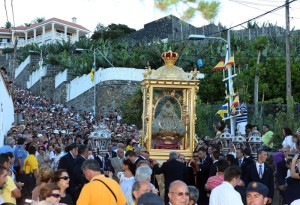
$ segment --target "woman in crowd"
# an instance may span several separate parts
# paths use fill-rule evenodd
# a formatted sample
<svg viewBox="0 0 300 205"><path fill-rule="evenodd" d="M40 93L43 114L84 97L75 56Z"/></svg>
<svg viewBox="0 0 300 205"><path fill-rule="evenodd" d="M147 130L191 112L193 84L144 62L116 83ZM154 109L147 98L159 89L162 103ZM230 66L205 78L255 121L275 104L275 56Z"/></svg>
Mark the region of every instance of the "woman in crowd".
<svg viewBox="0 0 300 205"><path fill-rule="evenodd" d="M50 201L56 203L54 204L58 204L61 198L60 193L60 189L56 184L52 183L48 183L41 187L40 192L39 198L42 200Z"/></svg>
<svg viewBox="0 0 300 205"><path fill-rule="evenodd" d="M285 128L284 127L283 132L284 139L282 143L282 148L290 147L288 148L291 150L292 150L294 146L294 144L292 140L293 136L292 131L290 128ZM281 149L280 151L282 151Z"/></svg>
<svg viewBox="0 0 300 205"><path fill-rule="evenodd" d="M55 171L52 178L52 182L56 184L60 189L60 194L61 200L60 198L60 203L64 203L69 205L73 205L73 203L72 199L70 195L66 194L66 190L69 186L70 179L68 174L66 170L62 169L58 169L60 170Z"/></svg>
<svg viewBox="0 0 300 205"><path fill-rule="evenodd" d="M153 192L158 193L158 191L155 187L151 182L152 169L147 164L143 164L145 165L140 166L136 169L135 180L138 181L148 181L150 184L152 191Z"/></svg>
<svg viewBox="0 0 300 205"><path fill-rule="evenodd" d="M49 156L46 152L46 148L45 147L41 145L41 146L38 147L38 152L39 154L37 155L38 165L39 163L39 168L46 167L50 167L51 165L50 157Z"/></svg>
<svg viewBox="0 0 300 205"><path fill-rule="evenodd" d="M283 152L286 147L292 151L294 147L294 144L292 140L293 136L292 131L290 128L283 128L282 132L284 139L282 142L282 147L279 151L274 154L273 159L274 157L274 163L276 171L277 169L277 163L281 161L284 157Z"/></svg>
<svg viewBox="0 0 300 205"><path fill-rule="evenodd" d="M123 192L126 198L127 202L127 204L132 204L133 201L132 196L132 187L135 181L134 174L135 176L135 166L131 160L129 159L125 159L127 160L123 160L122 165L122 170L124 171L124 175L120 180L120 185Z"/></svg>
<svg viewBox="0 0 300 205"><path fill-rule="evenodd" d="M39 200L39 195L41 187L50 182L51 176L52 178L53 171L48 167L44 167L40 169L38 175L38 185L33 189L32 194L32 199L34 202L38 202Z"/></svg>

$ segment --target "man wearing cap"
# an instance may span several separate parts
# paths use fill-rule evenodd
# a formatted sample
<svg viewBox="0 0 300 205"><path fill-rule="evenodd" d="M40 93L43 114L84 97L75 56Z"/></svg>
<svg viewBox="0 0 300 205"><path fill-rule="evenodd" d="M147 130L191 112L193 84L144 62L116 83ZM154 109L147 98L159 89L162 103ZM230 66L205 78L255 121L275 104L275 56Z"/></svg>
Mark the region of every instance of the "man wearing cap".
<svg viewBox="0 0 300 205"><path fill-rule="evenodd" d="M263 184L259 182L250 182L248 186L246 192L246 199L247 205L263 205L267 204L268 199L268 195L269 189Z"/></svg>

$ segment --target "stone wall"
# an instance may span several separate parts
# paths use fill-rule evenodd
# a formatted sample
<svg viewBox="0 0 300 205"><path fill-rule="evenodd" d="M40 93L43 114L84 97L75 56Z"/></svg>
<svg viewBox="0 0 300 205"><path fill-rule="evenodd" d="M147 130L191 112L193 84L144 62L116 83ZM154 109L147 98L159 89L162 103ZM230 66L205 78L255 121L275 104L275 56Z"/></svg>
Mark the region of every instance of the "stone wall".
<svg viewBox="0 0 300 205"><path fill-rule="evenodd" d="M61 84L56 88L54 93L53 94L53 100L58 103L61 104L65 104L67 98L67 94L68 84L69 86L68 82L64 82Z"/></svg>
<svg viewBox="0 0 300 205"><path fill-rule="evenodd" d="M33 85L30 89L33 92L31 93L37 94L46 98L47 99L54 99L54 93L56 93L55 84L55 77L58 73L60 69L60 67L47 65L47 72L46 76L42 77L38 82ZM20 76L22 74L21 72Z"/></svg>
<svg viewBox="0 0 300 205"><path fill-rule="evenodd" d="M96 112L98 116L107 114L111 111L115 109L119 109L123 101L131 95L138 89L140 89L140 82L134 81L119 81L121 80L116 81L112 80L113 81L107 81L99 83L96 87L96 100L97 108ZM93 112L94 98L94 88L92 88L87 91L81 95L74 99L66 103L69 106L74 106L78 110Z"/></svg>
<svg viewBox="0 0 300 205"><path fill-rule="evenodd" d="M27 82L29 79L29 77L34 68L38 63L40 58L39 55L31 55L30 60L30 64L27 65L17 77L14 81L15 84L21 86L19 87L27 88Z"/></svg>

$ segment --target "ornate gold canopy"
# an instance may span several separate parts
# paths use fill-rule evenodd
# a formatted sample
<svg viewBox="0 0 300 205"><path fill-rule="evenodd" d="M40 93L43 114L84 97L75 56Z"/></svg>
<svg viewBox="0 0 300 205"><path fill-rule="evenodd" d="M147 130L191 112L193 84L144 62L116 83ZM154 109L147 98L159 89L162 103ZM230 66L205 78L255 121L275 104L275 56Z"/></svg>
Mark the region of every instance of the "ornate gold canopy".
<svg viewBox="0 0 300 205"><path fill-rule="evenodd" d="M198 90L199 81L195 79L195 74L199 73L196 71L189 73L184 72L183 69L174 65L179 56L176 52L168 51L161 55L165 63L165 65L153 71L149 66L144 75L145 79L142 81L143 101L143 137L142 139L144 144L150 152L152 158L161 159L167 159L170 150L177 150L189 157L191 156L194 149L196 137L195 136L195 119L196 121L195 108L196 94Z"/></svg>

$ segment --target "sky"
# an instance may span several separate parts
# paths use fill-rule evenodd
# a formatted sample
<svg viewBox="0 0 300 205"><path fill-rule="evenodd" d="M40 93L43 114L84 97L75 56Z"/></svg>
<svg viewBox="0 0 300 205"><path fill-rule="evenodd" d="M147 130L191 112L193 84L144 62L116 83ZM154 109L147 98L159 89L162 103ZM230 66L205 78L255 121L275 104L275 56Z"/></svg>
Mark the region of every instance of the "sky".
<svg viewBox="0 0 300 205"><path fill-rule="evenodd" d="M144 24L154 21L170 14L172 14L180 18L182 15L182 7L173 8L166 11L161 11L154 6L154 0L25 0L6 0L6 11L3 2L0 6L0 27L4 27L6 21L15 22L16 27L25 23L29 23L37 18L43 17L47 19L54 17L68 21L72 21L73 16L77 18L77 23L83 26L93 32L99 22L100 23L107 26L113 23L118 24L124 24L131 28L138 30L143 28ZM219 0L221 4L218 15L214 22L216 24L220 23L228 28L244 22L284 4L285 0ZM285 9L283 8L275 12L268 14L261 18L256 20L259 24L266 23L270 23L285 27ZM290 24L292 28L300 29L300 1L296 1L290 4ZM199 12L194 19L187 21L191 24L198 27L208 24L209 22L203 19ZM235 29L240 29L243 27L239 27ZM246 24L241 26L248 26ZM14 21L13 18L13 12L14 14ZM13 7L11 5L13 2Z"/></svg>

